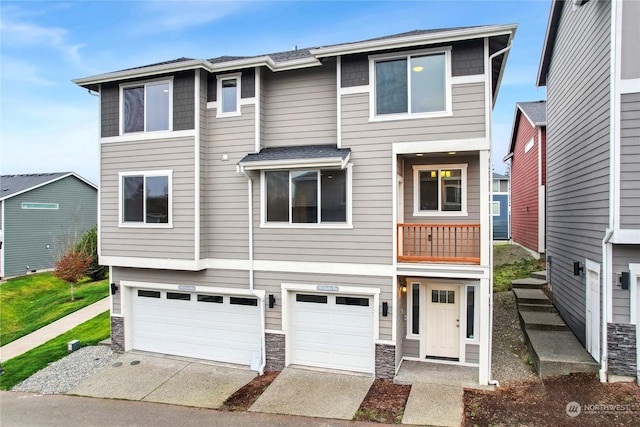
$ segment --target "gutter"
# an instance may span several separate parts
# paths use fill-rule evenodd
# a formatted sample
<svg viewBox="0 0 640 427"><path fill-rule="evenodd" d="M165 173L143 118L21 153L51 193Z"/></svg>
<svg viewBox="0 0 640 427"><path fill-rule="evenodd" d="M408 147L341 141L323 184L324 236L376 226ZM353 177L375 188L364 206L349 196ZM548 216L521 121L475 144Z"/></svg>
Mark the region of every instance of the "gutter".
<svg viewBox="0 0 640 427"><path fill-rule="evenodd" d="M259 296L255 291L254 286L254 265L253 212L253 180L246 172L242 166L238 166L237 172L241 173L247 178L248 186L248 240L249 274L249 291L260 301L261 323L261 364L259 368L259 375L263 375L266 364L266 336L265 313L265 304L264 297Z"/></svg>

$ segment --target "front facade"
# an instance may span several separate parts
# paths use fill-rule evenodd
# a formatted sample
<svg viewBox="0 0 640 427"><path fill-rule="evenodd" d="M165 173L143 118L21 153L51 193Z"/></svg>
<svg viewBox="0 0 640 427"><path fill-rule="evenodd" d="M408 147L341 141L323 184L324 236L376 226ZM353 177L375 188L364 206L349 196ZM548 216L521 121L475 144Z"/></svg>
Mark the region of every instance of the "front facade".
<svg viewBox="0 0 640 427"><path fill-rule="evenodd" d="M492 205L491 210L493 230L492 235L493 240L509 240L510 236L510 212L511 208L510 191L510 177L505 175L499 174L494 172L492 183Z"/></svg>
<svg viewBox="0 0 640 427"><path fill-rule="evenodd" d="M489 382L491 297L490 181L491 111L516 26L493 26L433 31L418 31L366 41L245 58L223 57L210 60L181 60L75 80L76 84L100 93L101 127L100 261L110 266L115 292L112 296L112 343L120 350L138 349L247 365L260 372L292 365L359 372L391 379L404 358L477 366L480 384Z"/></svg>
<svg viewBox="0 0 640 427"><path fill-rule="evenodd" d="M509 153L503 158L505 162L510 160L512 200L512 240L526 249L537 258L544 254L546 245L545 232L545 226L546 214L545 210L546 160L546 101L535 101L533 102L517 102L511 136Z"/></svg>
<svg viewBox="0 0 640 427"><path fill-rule="evenodd" d="M55 268L55 260L78 241L85 231L95 226L97 219L97 187L77 174L70 172L49 173L0 176L0 186L2 193L0 200L0 277L18 276L37 271Z"/></svg>
<svg viewBox="0 0 640 427"><path fill-rule="evenodd" d="M640 53L636 45L639 38L640 2L626 1L610 1L553 2L537 84L547 86L547 268L556 306L565 321L595 359L601 363L601 380L606 381L612 374L637 378L640 344L638 323L640 304Z"/></svg>

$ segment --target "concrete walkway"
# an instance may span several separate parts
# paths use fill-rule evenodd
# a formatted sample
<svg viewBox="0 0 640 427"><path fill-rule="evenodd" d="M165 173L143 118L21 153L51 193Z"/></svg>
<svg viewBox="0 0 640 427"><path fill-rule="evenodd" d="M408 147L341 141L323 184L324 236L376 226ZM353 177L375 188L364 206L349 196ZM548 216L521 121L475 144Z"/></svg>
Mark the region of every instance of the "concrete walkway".
<svg viewBox="0 0 640 427"><path fill-rule="evenodd" d="M100 314L109 309L110 298L108 297L70 314L54 322L0 348L0 361L5 361L22 354L66 332L80 324L95 317Z"/></svg>

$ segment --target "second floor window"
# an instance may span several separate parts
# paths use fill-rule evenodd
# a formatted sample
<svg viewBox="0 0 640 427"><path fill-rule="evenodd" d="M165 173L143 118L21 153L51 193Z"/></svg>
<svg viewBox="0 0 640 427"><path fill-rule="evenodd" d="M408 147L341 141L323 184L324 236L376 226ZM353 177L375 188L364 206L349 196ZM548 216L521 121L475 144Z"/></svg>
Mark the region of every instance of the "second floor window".
<svg viewBox="0 0 640 427"><path fill-rule="evenodd" d="M171 171L152 172L121 174L121 225L150 225L154 224L167 226L171 224Z"/></svg>
<svg viewBox="0 0 640 427"><path fill-rule="evenodd" d="M122 133L163 131L170 130L170 105L171 85L169 81L157 81L136 85L126 86L122 88L123 107L122 110Z"/></svg>
<svg viewBox="0 0 640 427"><path fill-rule="evenodd" d="M325 169L319 170L264 171L265 195L265 222L270 223L314 224L329 223L347 223L347 171L342 169Z"/></svg>
<svg viewBox="0 0 640 427"><path fill-rule="evenodd" d="M452 165L422 166L414 166L414 215L466 215L466 165Z"/></svg>
<svg viewBox="0 0 640 427"><path fill-rule="evenodd" d="M230 74L217 76L217 100L218 104L217 109L217 117L232 116L240 115L240 86L241 74L237 73L235 74Z"/></svg>
<svg viewBox="0 0 640 427"><path fill-rule="evenodd" d="M426 115L436 113L444 113L449 110L448 103L448 57L447 52L438 52L434 53L409 55L396 57L376 59L374 63L375 81L375 116L403 115Z"/></svg>

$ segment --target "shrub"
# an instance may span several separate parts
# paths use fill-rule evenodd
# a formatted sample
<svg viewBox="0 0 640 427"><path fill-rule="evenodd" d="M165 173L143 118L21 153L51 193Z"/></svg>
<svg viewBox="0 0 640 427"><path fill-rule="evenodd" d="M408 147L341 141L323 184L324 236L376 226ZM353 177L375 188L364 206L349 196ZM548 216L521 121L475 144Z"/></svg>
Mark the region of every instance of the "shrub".
<svg viewBox="0 0 640 427"><path fill-rule="evenodd" d="M108 266L101 266L98 262L98 255L97 250L98 246L97 231L97 226L95 226L88 230L82 237L80 241L76 246L76 251L80 251L91 257L91 262L87 270L86 275L90 277L94 281L101 280L107 276L108 270Z"/></svg>

